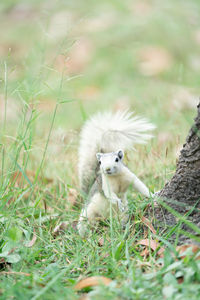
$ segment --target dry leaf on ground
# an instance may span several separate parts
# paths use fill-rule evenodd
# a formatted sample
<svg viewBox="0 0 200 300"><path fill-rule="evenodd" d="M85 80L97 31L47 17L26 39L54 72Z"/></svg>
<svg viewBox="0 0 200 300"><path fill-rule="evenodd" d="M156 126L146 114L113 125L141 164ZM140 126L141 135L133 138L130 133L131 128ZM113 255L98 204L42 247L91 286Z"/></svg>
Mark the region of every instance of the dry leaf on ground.
<svg viewBox="0 0 200 300"><path fill-rule="evenodd" d="M11 183L15 182L15 186L22 186L22 182L24 185L25 181L27 184L27 179L25 179L24 175L19 171L15 171L11 177ZM35 177L35 173L32 171L30 171L26 170L25 174L30 182L34 182L33 181Z"/></svg>
<svg viewBox="0 0 200 300"><path fill-rule="evenodd" d="M139 60L140 58L139 65L139 69L141 73L145 76L153 76L158 75L166 71L171 68L172 62L172 57L168 50L164 48L160 47L144 47L139 54Z"/></svg>
<svg viewBox="0 0 200 300"><path fill-rule="evenodd" d="M157 253L158 256L162 257L165 250L163 247L160 247L159 243L151 239L143 239L139 241L138 241L136 245L141 245L146 246L149 251L149 247L150 248L154 251L155 251L159 248L160 248L158 252ZM143 250L143 252L141 254L142 256L146 256L150 253L146 253L148 252Z"/></svg>
<svg viewBox="0 0 200 300"><path fill-rule="evenodd" d="M142 216L142 218L141 219L144 224L150 229L153 234L156 234L156 231L151 223L146 217Z"/></svg>
<svg viewBox="0 0 200 300"><path fill-rule="evenodd" d="M146 247L140 254L141 256L145 258L148 257L149 253L149 249Z"/></svg>
<svg viewBox="0 0 200 300"><path fill-rule="evenodd" d="M86 86L82 89L77 91L77 97L84 100L85 101L93 101L98 98L101 92L100 88L98 86L92 85L90 86Z"/></svg>
<svg viewBox="0 0 200 300"><path fill-rule="evenodd" d="M71 205L75 205L77 201L77 198L79 194L77 190L73 188L69 188L68 191L68 195L67 199L68 201Z"/></svg>
<svg viewBox="0 0 200 300"><path fill-rule="evenodd" d="M8 16L13 22L13 20L16 22L24 20L32 20L36 17L36 11L28 2L26 3L18 3L18 5L16 1L16 4L10 7L10 8L8 11Z"/></svg>
<svg viewBox="0 0 200 300"><path fill-rule="evenodd" d="M175 110L174 109L174 108L180 110L192 109L196 108L197 105L199 101L199 99L198 95L196 95L190 90L183 87L178 87L180 88L177 88L173 96L172 97L172 104L171 109Z"/></svg>
<svg viewBox="0 0 200 300"><path fill-rule="evenodd" d="M6 120L9 121L15 121L19 118L21 109L22 109L20 104L13 98L7 98L6 103ZM4 95L0 95L0 122L2 122L4 121L5 113L5 97Z"/></svg>
<svg viewBox="0 0 200 300"><path fill-rule="evenodd" d="M131 2L131 6L130 8L132 11L134 15L134 16L146 18L150 13L152 13L154 6L148 1L144 0L140 1L142 0L138 1L135 1Z"/></svg>
<svg viewBox="0 0 200 300"><path fill-rule="evenodd" d="M98 241L98 245L102 247L104 244L104 238L102 237L100 237Z"/></svg>
<svg viewBox="0 0 200 300"><path fill-rule="evenodd" d="M54 64L55 69L62 74L65 74L66 76L67 70L67 62L69 58L69 57L63 54L59 54L56 58Z"/></svg>
<svg viewBox="0 0 200 300"><path fill-rule="evenodd" d="M195 259L199 260L200 258L200 247L196 245L192 244L184 244L186 245L181 245L176 247L176 250L179 254L179 258L183 259L187 256L185 255L193 255L198 253L199 251L199 255L195 257L197 258ZM184 276L181 276L177 278L178 283L181 284L184 282Z"/></svg>
<svg viewBox="0 0 200 300"><path fill-rule="evenodd" d="M90 300L91 298L87 295L89 294L84 294L83 296L82 294L78 300Z"/></svg>
<svg viewBox="0 0 200 300"><path fill-rule="evenodd" d="M55 109L56 104L55 101L47 99L41 99L37 106L37 108L39 111L46 112L53 112Z"/></svg>
<svg viewBox="0 0 200 300"><path fill-rule="evenodd" d="M176 249L179 254L179 255L183 260L186 256L186 251L189 249L191 249L192 253L194 254L198 252L199 251L200 253L200 247L194 244L187 244L185 245L177 246ZM198 255L196 259L200 260L198 259L200 259L200 255Z"/></svg>
<svg viewBox="0 0 200 300"><path fill-rule="evenodd" d="M35 172L28 170L26 170L23 175L21 171L15 171L11 177L11 181L10 179L11 184L14 183L16 187L20 187L22 186L29 181L32 183L34 182L36 174ZM40 181L44 183L44 184L48 184L53 182L53 180L54 179L50 178L39 176L38 179Z"/></svg>
<svg viewBox="0 0 200 300"><path fill-rule="evenodd" d="M0 275L20 275L28 277L32 275L29 273L20 272L10 271L2 271L1 270Z"/></svg>
<svg viewBox="0 0 200 300"><path fill-rule="evenodd" d="M35 243L37 239L37 237L35 233L35 231L34 229L32 240L28 242L25 246L26 247L31 248Z"/></svg>
<svg viewBox="0 0 200 300"><path fill-rule="evenodd" d="M195 31L193 37L194 35L194 39L197 44L200 45L200 29L199 29Z"/></svg>
<svg viewBox="0 0 200 300"><path fill-rule="evenodd" d="M89 277L81 280L75 285L74 289L79 290L83 289L84 288L90 287L97 286L100 284L109 285L112 281L111 279L103 276L91 276L93 277Z"/></svg>
<svg viewBox="0 0 200 300"><path fill-rule="evenodd" d="M54 228L53 233L54 237L58 235L63 231L65 231L69 224L69 222L62 222Z"/></svg>
<svg viewBox="0 0 200 300"><path fill-rule="evenodd" d="M114 13L114 11L110 12L106 12L106 11L92 18L87 18L84 23L83 26L83 30L85 30L87 32L95 32L102 31L106 30L114 24L116 20L116 16Z"/></svg>
<svg viewBox="0 0 200 300"><path fill-rule="evenodd" d="M160 131L157 136L158 144L160 146L162 145L167 146L165 145L170 143L169 142L173 141L174 144L174 137L170 132L166 131Z"/></svg>
<svg viewBox="0 0 200 300"><path fill-rule="evenodd" d="M91 59L93 52L93 46L91 42L88 38L83 38L79 40L76 43L72 48L70 53L69 54L69 58L66 63L67 67L67 70L68 74L80 74L80 72L82 72L88 64Z"/></svg>

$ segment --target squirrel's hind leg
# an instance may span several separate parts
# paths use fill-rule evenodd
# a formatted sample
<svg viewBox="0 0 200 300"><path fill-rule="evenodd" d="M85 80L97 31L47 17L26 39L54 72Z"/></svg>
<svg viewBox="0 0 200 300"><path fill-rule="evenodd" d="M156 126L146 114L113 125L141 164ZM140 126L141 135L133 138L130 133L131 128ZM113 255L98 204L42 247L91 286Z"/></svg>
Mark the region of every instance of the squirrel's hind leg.
<svg viewBox="0 0 200 300"><path fill-rule="evenodd" d="M77 226L79 233L82 237L85 237L86 236L89 229L89 226L87 225L95 225L98 221L104 217L104 215L106 212L105 198L99 193L95 193L91 198L91 199L88 205L83 209L82 209L78 224Z"/></svg>

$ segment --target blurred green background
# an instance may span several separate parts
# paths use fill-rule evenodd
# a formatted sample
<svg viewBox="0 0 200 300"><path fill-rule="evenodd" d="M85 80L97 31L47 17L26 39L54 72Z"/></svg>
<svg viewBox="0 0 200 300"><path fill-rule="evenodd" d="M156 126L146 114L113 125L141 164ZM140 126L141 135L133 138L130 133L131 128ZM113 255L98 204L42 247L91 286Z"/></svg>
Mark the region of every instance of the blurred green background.
<svg viewBox="0 0 200 300"><path fill-rule="evenodd" d="M129 109L153 122L157 128L154 133L154 138L145 145L136 146L136 151L131 151L126 158L129 167L153 192L161 189L174 172L179 152L196 115L196 106L199 100L200 78L200 0L108 0L46 0L42 1L36 0L19 1L15 0L0 0L0 269L1 273L0 286L0 299L81 299L80 294L74 291L74 285L82 278L100 274L116 281L108 289L101 287L98 299L130 299L195 299L199 292L199 267L195 261L187 257L183 260L175 256L172 246L167 249L163 260L157 260L155 251L145 255L142 247L138 247L137 241L151 236L150 230L146 230L142 220L146 208L150 203L130 187L128 194L131 221L127 231L123 231L117 219L100 228L100 232L94 232L89 240L84 240L78 235L76 224L83 204L80 198L77 170L77 153L80 129L85 119L95 112L106 110ZM180 225L183 221L181 217L177 226L159 238L166 246L170 245L167 239L176 231L178 240ZM67 227L55 238L55 229L63 221L67 221ZM184 281L176 281L184 277Z"/></svg>
<svg viewBox="0 0 200 300"><path fill-rule="evenodd" d="M175 163L175 153L182 144L195 116L195 108L198 101L200 74L200 8L199 1L178 1L144 0L132 1L128 0L122 1L117 0L105 1L78 0L74 1L21 1L7 0L0 3L1 16L0 21L0 58L1 62L0 77L0 102L1 122L5 124L5 97L7 102L6 135L13 137L7 139L7 143L15 137L25 111L27 120L31 111L38 118L32 127L34 142L34 147L31 152L34 158L30 162L32 169L38 163L36 158L41 157L49 131L56 103L63 102L59 104L48 149L49 159L46 171L54 172L59 167L62 174L63 168L63 160L68 160L66 179L73 176L75 181L74 170L76 166L76 152L78 140L77 134L85 119L91 114L99 110L109 109L113 110L129 108L137 113L150 119L158 127L153 144L152 164L159 156L161 169L165 162L165 156L168 151L167 164ZM70 156L65 157L71 148ZM159 173L159 165L156 172Z"/></svg>

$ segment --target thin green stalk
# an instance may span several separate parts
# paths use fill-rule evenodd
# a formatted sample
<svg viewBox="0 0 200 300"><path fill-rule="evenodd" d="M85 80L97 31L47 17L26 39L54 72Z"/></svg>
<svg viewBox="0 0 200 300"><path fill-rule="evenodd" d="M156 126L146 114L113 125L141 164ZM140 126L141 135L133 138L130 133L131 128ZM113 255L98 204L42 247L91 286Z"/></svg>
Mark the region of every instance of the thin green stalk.
<svg viewBox="0 0 200 300"><path fill-rule="evenodd" d="M60 103L60 101L62 89L63 84L64 70L63 70L60 82L59 92L55 108L53 114L52 120L51 123L50 128L44 150L41 162L36 174L34 183L36 182L39 174L41 170L42 169L46 154L49 143L49 142L53 127L56 116L57 110Z"/></svg>
<svg viewBox="0 0 200 300"><path fill-rule="evenodd" d="M7 116L7 106L8 90L7 74L7 64L5 60L4 65L4 115L3 130L3 135L4 135L6 130Z"/></svg>
<svg viewBox="0 0 200 300"><path fill-rule="evenodd" d="M112 253L112 257L114 260L114 255L113 240L113 217L112 208L112 204L110 200L110 233L111 241Z"/></svg>
<svg viewBox="0 0 200 300"><path fill-rule="evenodd" d="M1 159L2 157L1 166L1 188L2 190L4 179L4 171L5 157L5 151L3 143L1 146L2 146L1 153Z"/></svg>

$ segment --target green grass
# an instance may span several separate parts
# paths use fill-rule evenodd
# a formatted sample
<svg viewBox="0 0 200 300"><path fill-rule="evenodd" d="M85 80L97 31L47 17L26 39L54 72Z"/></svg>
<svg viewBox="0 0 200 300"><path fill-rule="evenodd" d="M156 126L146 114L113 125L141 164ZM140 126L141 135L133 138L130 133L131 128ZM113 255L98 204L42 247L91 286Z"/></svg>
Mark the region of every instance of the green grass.
<svg viewBox="0 0 200 300"><path fill-rule="evenodd" d="M133 219L126 231L122 230L116 219L99 227L99 232L93 232L88 240L81 239L75 227L82 205L78 199L75 206L70 201L70 189L74 189L79 193L77 166L78 133L85 119L94 112L101 110L123 108L128 106L138 114L146 117L156 124L155 138L145 146L138 146L135 152L129 153L128 166L153 190L161 189L174 172L177 154L184 141L196 112L190 105L199 92L199 72L200 7L198 1L117 1L18 1L1 1L0 8L1 15L0 50L0 230L0 299L79 299L81 292L74 291L74 286L80 279L100 274L113 280L109 287L101 286L89 292L92 299L197 299L200 292L200 265L194 254L181 259L175 249L176 245L169 242L166 235L154 236L149 230L147 235L160 241L160 245L166 247L164 258L159 258L153 250L147 258L141 257L142 247L135 244L144 237L144 226L141 221L147 202L131 188L128 193L130 213ZM160 71L153 69L154 74L145 73L142 63L143 55L150 55L149 47L153 47L154 53L164 66ZM67 221L68 225L65 231L55 237L52 232L61 221ZM171 59L159 55L158 49L162 49ZM103 237L104 241L102 246L98 240ZM178 283L178 279L183 277L185 281ZM179 235L179 227L175 233Z"/></svg>

